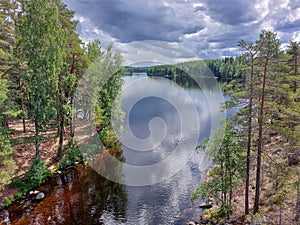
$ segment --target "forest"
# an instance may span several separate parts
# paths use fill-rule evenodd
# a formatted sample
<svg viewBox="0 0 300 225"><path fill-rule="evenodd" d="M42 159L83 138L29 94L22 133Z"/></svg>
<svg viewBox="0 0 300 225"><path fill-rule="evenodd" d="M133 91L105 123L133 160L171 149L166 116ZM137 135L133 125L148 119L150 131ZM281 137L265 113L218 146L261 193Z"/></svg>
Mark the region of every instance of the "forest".
<svg viewBox="0 0 300 225"><path fill-rule="evenodd" d="M79 82L95 62L104 62L117 70L96 94L95 109L95 125L100 138L108 149L119 148L120 145L110 123L112 105L118 98L123 83L122 76L138 72L147 72L147 76L157 76L171 78L190 76L186 68L193 70L199 69L199 65L207 65L200 70L210 70L220 83L225 94L232 96L224 105L225 109L238 107L240 111L229 121L224 122L223 127L199 145L196 151L204 151L213 158L214 165L208 172L204 181L200 183L191 199L202 198L209 206L212 202L213 207L204 211L201 216L202 222L224 224L232 218L257 222L263 224L266 218L273 224L300 224L300 153L300 80L299 67L300 47L299 43L291 41L286 49L281 49L279 37L271 31L262 30L255 42L241 40L237 44L242 52L239 56L220 59L188 62L176 65L164 65L145 68L122 68L122 56L113 50L112 44L103 50L99 39L86 44L82 41L76 31L78 22L74 20L74 12L59 0L48 1L36 0L18 2L7 0L2 0L0 4L0 123L0 190L4 192L9 187L17 188L18 192L10 196L0 196L0 209L7 207L25 193L40 185L57 169L63 169L83 158L74 139L74 111L72 107ZM48 150L50 142L55 151L51 162L45 162L44 157ZM31 155L27 157L22 156L23 148L29 148ZM24 158L20 164L18 155ZM21 126L17 133L16 125ZM97 68L91 72L98 73Z"/></svg>
<svg viewBox="0 0 300 225"><path fill-rule="evenodd" d="M113 52L111 44L103 51L99 39L85 45L76 32L77 23L74 19L74 11L70 10L59 0L49 2L40 0L24 1L21 5L16 1L5 0L1 2L1 38L0 97L0 144L1 148L0 155L0 190L4 189L8 184L19 188L20 192L10 198L1 199L7 206L14 200L21 197L23 193L28 191L44 182L46 178L50 175L49 164L58 163L57 168L62 169L73 163L82 159L81 153L77 147L74 139L73 104L76 89L79 81L96 60L103 61L121 70L122 59L119 53ZM110 79L97 94L97 99L95 104L97 117L95 123L101 140L108 145L115 143L114 136L106 119L110 114L112 104L118 96L122 81L120 71L113 74ZM18 150L22 152L23 148L33 149L34 154L27 158L21 155L22 160L17 167L14 153ZM46 147L47 143L52 143L56 151L51 162L46 165L43 158L46 152L51 150ZM25 170L26 174L20 174L22 165L31 164ZM22 127L18 132L12 127L15 122Z"/></svg>

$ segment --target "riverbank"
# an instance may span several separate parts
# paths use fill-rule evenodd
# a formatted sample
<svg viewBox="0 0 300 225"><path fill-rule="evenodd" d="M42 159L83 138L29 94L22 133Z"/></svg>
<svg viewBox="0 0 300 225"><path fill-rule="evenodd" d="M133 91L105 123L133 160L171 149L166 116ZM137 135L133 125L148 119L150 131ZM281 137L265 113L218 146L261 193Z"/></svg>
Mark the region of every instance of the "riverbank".
<svg viewBox="0 0 300 225"><path fill-rule="evenodd" d="M23 133L23 125L21 120L15 121L9 124L9 127L11 131L10 137L11 143L14 149L13 154L13 158L17 167L14 177L23 177L30 167L31 160L35 155L35 146L33 137L34 133L34 126L32 122L28 120L26 122L26 133ZM45 164L53 174L55 171L55 169L58 164L56 157L58 145L57 130L55 129L50 129L46 132L42 133L43 141L40 146L41 159L44 160ZM14 196L19 192L19 188L13 188L9 185L6 185L0 193L0 210L4 208L9 202L14 200ZM66 133L66 137L70 137L70 133ZM66 138L64 144L66 144L69 138Z"/></svg>
<svg viewBox="0 0 300 225"><path fill-rule="evenodd" d="M53 202L57 202L58 206L65 199L61 198L61 201L57 201L56 196L60 191L69 185L73 185L73 183L78 179L79 173L78 171L85 169L87 167L82 163L75 163L76 165L71 166L64 170L53 173L43 184L35 188L31 191L23 194L20 198L16 200L8 207L6 207L2 210L0 210L0 224L36 224L36 222L39 218L39 214L46 215L47 210L49 210L47 206ZM47 224L44 220L42 224Z"/></svg>

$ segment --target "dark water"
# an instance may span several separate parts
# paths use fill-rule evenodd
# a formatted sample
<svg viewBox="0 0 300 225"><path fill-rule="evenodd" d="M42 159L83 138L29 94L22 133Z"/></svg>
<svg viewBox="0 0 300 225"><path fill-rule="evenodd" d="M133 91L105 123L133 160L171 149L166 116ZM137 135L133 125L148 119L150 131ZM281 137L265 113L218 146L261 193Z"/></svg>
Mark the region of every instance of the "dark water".
<svg viewBox="0 0 300 225"><path fill-rule="evenodd" d="M151 225L162 224L185 224L191 220L197 221L200 210L196 207L199 202L190 202L191 194L201 180L203 170L209 164L202 153L196 153L194 144L189 144L196 139L198 143L204 138L209 136L218 119L223 117L215 111L219 106L219 94L212 80L206 90L202 90L193 83L189 86L189 82L177 80L177 84L170 80L162 78L148 77L144 75L135 75L124 78L125 82L122 103L122 107L125 112L131 104L131 113L125 116L129 119L128 125L135 136L142 140L148 139L152 131L150 126L152 118L161 118L164 122L159 121L158 125L165 131L165 135L160 145L149 151L139 151L130 145L132 136L126 132L122 134L128 144L123 146L124 155L127 165L142 166L155 165L165 159L170 159L157 175L157 171L144 175L138 172L134 174L124 166L122 172L122 184L115 183L104 178L88 166L80 165L64 174L54 176L50 182L38 189L45 192L46 196L42 202L34 202L29 199L23 200L14 205L8 210L10 215L8 224L106 224L110 225L117 224L147 224ZM198 113L198 121L188 115L192 108L191 102L184 99L180 88L189 95ZM183 145L183 153L192 156L187 159L177 152L179 157L170 158L180 141ZM149 95L137 101L136 100L145 90L155 90L155 95ZM182 119L176 110L177 107L181 107L187 118ZM182 129L184 122L192 125L187 129ZM178 100L174 103L169 103L168 98ZM196 129L200 124L200 134Z"/></svg>

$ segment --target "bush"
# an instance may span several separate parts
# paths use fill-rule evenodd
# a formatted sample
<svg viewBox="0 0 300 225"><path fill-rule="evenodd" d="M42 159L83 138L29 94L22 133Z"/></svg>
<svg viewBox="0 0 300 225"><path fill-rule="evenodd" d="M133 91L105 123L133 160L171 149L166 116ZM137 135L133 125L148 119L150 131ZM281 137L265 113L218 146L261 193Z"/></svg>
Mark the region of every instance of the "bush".
<svg viewBox="0 0 300 225"><path fill-rule="evenodd" d="M102 130L99 134L100 139L105 147L108 148L113 148L115 147L117 142L117 138L115 133L114 130L111 130L106 128Z"/></svg>
<svg viewBox="0 0 300 225"><path fill-rule="evenodd" d="M82 154L77 144L74 140L70 140L68 144L64 147L64 155L62 159L58 165L58 168L59 170L64 169L71 165L75 162L77 161L81 161L82 159Z"/></svg>
<svg viewBox="0 0 300 225"><path fill-rule="evenodd" d="M9 185L13 188L20 188L24 186L24 182L23 179L22 179L19 177L14 177L12 180L11 184Z"/></svg>
<svg viewBox="0 0 300 225"><path fill-rule="evenodd" d="M46 179L48 177L51 175L50 171L42 159L38 158L32 160L31 166L29 170L25 175L24 179L25 183L25 186L23 186L22 191L26 192L33 188L37 187L38 186L43 183Z"/></svg>
<svg viewBox="0 0 300 225"><path fill-rule="evenodd" d="M15 194L14 199L17 200L21 198L23 194L22 192L17 192L19 193Z"/></svg>
<svg viewBox="0 0 300 225"><path fill-rule="evenodd" d="M7 134L2 133L0 129L0 192L4 187L4 186L10 183L11 181L11 179L15 172L17 168L14 161L12 156L13 152L13 147L12 147L10 142L6 135ZM1 125L0 128L1 130Z"/></svg>

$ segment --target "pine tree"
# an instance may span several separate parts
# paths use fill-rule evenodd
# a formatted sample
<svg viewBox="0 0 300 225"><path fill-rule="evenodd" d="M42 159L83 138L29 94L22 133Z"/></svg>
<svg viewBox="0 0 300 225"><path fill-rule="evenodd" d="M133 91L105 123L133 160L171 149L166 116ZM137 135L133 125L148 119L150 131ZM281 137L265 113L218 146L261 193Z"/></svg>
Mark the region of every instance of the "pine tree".
<svg viewBox="0 0 300 225"><path fill-rule="evenodd" d="M276 34L271 32L272 31L267 31L263 30L260 35L260 37L256 44L260 45L259 58L261 60L263 67L262 81L262 85L260 91L259 109L258 118L258 145L257 158L256 165L257 163L256 174L256 185L255 194L254 209L254 213L257 213L259 209L260 192L261 170L261 159L263 144L263 131L265 103L265 99L267 82L267 78L270 60L278 54L279 48L279 41L277 38Z"/></svg>
<svg viewBox="0 0 300 225"><path fill-rule="evenodd" d="M87 62L84 56L84 49L80 46L84 45L76 32L77 21L73 20L75 12L66 8L68 7L59 0L56 0L56 4L58 8L59 18L64 35L60 38L64 38L64 45L62 51L65 51L64 65L58 75L58 87L56 95L57 103L57 117L58 129L59 143L57 155L57 159L60 160L62 157L63 144L65 129L65 124L67 119L71 120L73 115L72 110L72 101L76 86L79 80L83 75L85 71ZM71 134L73 129L71 124Z"/></svg>
<svg viewBox="0 0 300 225"><path fill-rule="evenodd" d="M196 148L204 150L206 154L213 159L214 167L210 171L208 177L209 177L208 181L202 182L193 195L192 200L196 198L200 193L203 199L213 198L215 202L219 205L219 216L229 218L232 210L233 196L233 192L236 188L241 178L244 174L244 160L241 153L241 148L238 139L237 131L228 121L224 126L214 133L212 137L203 141L201 145Z"/></svg>
<svg viewBox="0 0 300 225"><path fill-rule="evenodd" d="M248 119L247 142L246 171L245 193L245 214L248 215L249 213L249 192L250 170L251 151L252 139L252 131L253 109L253 100L254 96L253 95L254 90L253 84L254 86L255 60L257 55L260 49L260 46L256 45L251 42L247 42L243 40L241 40L238 44L239 47L246 52L247 61L249 61L250 65L250 76L248 80L247 78L247 82L249 87L249 94L248 98L249 102Z"/></svg>
<svg viewBox="0 0 300 225"><path fill-rule="evenodd" d="M7 133L8 123L7 118L7 114L10 109L8 105L6 104L7 100L8 88L8 75L14 63L13 55L14 41L14 25L12 20L14 11L17 6L8 0L5 0L0 2L0 62L1 62L0 67L0 191L4 185L10 182L11 176L15 173L16 167L14 161L12 157L13 149L10 143Z"/></svg>

